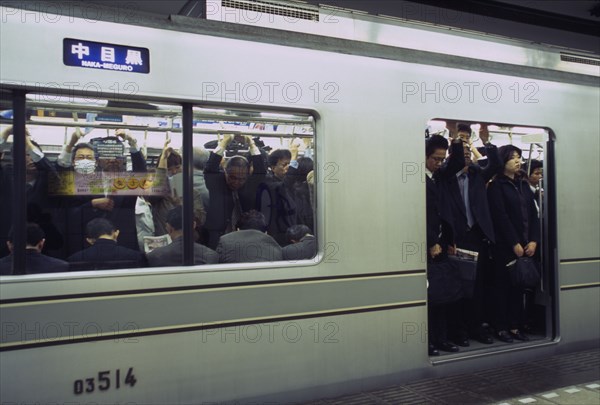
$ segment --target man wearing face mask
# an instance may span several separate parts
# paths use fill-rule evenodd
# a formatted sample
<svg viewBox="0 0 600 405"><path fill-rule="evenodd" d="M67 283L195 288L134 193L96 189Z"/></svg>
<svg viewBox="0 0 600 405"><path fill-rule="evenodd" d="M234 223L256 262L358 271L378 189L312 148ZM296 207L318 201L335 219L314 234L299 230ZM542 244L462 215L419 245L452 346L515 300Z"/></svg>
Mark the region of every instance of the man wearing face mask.
<svg viewBox="0 0 600 405"><path fill-rule="evenodd" d="M138 249L135 221L135 210L136 196L112 196L98 197L86 195L76 195L63 197L63 203L65 218L65 227L68 240L67 245L67 256L85 248L84 225L94 218L103 218L108 219L113 223L118 224L122 231L118 241L119 245L132 249ZM83 134L77 129L72 135L70 140L63 148L56 162L60 171L73 170L78 174L83 176L93 174L98 170L96 149L89 143L78 143ZM129 143L133 172L139 173L147 171L145 159L139 148L135 139L124 130L120 129L115 132L116 136Z"/></svg>

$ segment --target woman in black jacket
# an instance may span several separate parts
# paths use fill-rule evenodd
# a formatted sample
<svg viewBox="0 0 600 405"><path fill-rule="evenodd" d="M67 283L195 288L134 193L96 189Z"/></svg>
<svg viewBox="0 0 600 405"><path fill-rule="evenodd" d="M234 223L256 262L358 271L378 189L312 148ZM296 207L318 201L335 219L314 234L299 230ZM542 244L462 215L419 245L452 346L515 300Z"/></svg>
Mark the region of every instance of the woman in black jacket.
<svg viewBox="0 0 600 405"><path fill-rule="evenodd" d="M526 256L533 257L536 251L537 245L540 238L539 221L534 202L534 197L526 179L521 172L521 150L513 145L507 145L500 148L498 152L504 164L503 168L489 185L487 191L491 214L495 231L495 244L492 249L494 260L494 317L498 338L505 342L511 342L515 339L525 341L530 340L521 330L524 321L523 316L523 288L513 286L510 282L508 264L520 257Z"/></svg>

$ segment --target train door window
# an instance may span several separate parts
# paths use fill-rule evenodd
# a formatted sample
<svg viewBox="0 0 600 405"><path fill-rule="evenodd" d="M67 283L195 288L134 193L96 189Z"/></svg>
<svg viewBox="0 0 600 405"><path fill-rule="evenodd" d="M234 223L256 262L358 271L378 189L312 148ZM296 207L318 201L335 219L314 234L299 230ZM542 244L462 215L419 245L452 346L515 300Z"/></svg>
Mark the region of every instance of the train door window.
<svg viewBox="0 0 600 405"><path fill-rule="evenodd" d="M549 231L554 210L553 196L553 150L548 131L543 128L443 119L428 121L426 132L426 178L429 321L430 354L434 355L485 349L525 341L542 341L553 337L555 312L552 288L556 266L550 253L555 245ZM518 285L509 277L516 260L520 256L532 258L541 271L539 280L530 286Z"/></svg>
<svg viewBox="0 0 600 405"><path fill-rule="evenodd" d="M206 245L217 252L221 263L255 262L308 259L316 255L313 172L315 121L311 115L297 112L255 111L206 106L196 106L193 110L194 184L195 199L201 199L207 213L206 219L199 230L198 237Z"/></svg>
<svg viewBox="0 0 600 405"><path fill-rule="evenodd" d="M181 171L181 159L177 160L176 150L182 145L182 113L181 106L106 99L88 99L62 95L29 93L26 98L26 152L27 156L26 199L21 206L27 209L27 251L25 269L9 268L2 274L18 274L62 271L97 270L144 267L147 263L144 253L154 247L169 244L167 218L168 209L180 204L182 195L173 190L170 180L177 171ZM5 145L2 163L3 175L8 173L11 161L12 123L3 119L0 127ZM44 260L37 261L29 257L34 252L43 254ZM2 237L10 237L3 224ZM11 114L7 109L2 112L3 117ZM161 155L166 149L171 156Z"/></svg>

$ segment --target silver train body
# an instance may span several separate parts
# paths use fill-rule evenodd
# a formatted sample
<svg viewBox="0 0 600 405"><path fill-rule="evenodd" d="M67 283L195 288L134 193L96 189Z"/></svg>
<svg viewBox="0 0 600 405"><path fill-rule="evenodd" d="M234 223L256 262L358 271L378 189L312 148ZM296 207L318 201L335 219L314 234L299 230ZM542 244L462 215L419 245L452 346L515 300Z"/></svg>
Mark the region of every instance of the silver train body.
<svg viewBox="0 0 600 405"><path fill-rule="evenodd" d="M80 98L100 89L110 96L117 90L121 100L219 106L223 108L305 113L315 119L316 233L320 244L317 258L308 261L108 271L80 273L7 276L0 279L2 336L0 358L1 403L190 403L303 400L388 385L394 382L484 368L596 345L600 336L600 192L598 156L600 145L598 64L568 62L561 50L365 16L337 13L337 33L322 35L276 30L266 27L175 17L167 21L139 17L130 26L103 16L95 21L84 15L34 11L2 7L0 79L4 90L50 93L69 88ZM545 128L549 136L545 155L546 255L545 286L548 326L544 340L430 358L427 349L427 296L425 242L424 128L434 118ZM148 48L150 55L149 74L70 67L63 63L63 40L67 38Z"/></svg>

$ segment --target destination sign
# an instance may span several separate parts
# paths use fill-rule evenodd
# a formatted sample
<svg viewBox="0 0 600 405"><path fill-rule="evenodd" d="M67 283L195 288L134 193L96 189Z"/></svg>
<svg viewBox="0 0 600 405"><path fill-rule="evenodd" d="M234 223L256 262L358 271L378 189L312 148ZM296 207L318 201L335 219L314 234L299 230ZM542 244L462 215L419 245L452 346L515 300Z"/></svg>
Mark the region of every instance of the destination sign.
<svg viewBox="0 0 600 405"><path fill-rule="evenodd" d="M147 74L150 70L149 62L149 50L146 48L104 43L75 39L65 38L63 41L63 61L65 65L72 66L105 70L141 73Z"/></svg>

